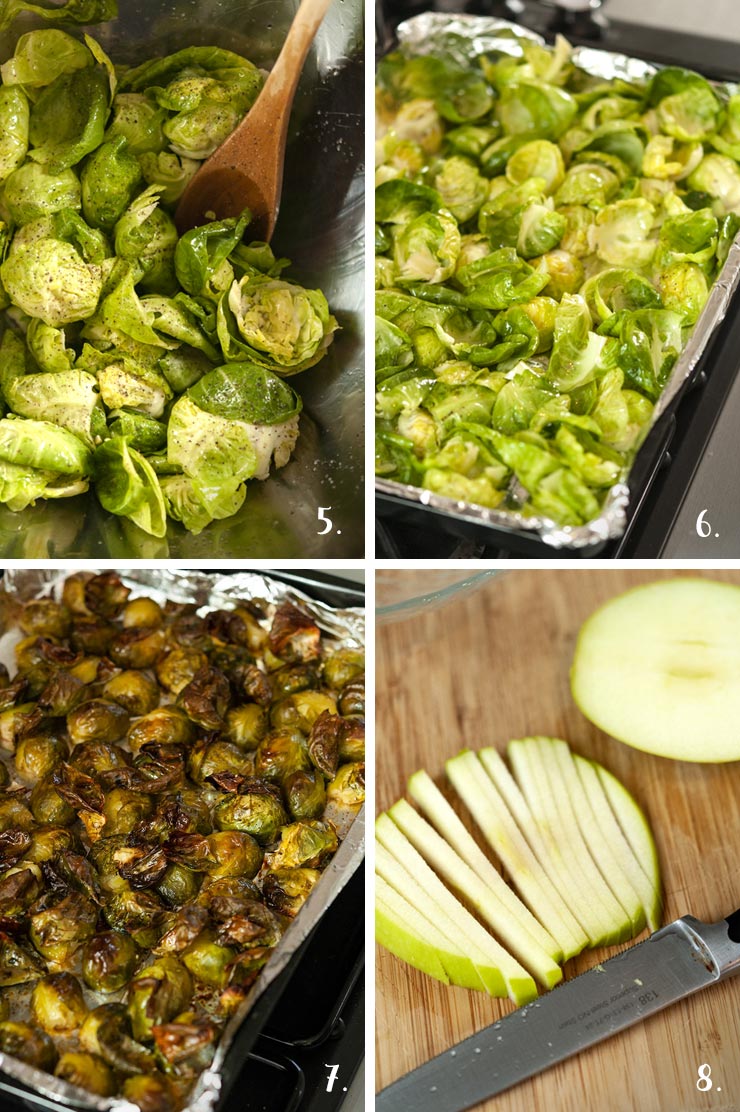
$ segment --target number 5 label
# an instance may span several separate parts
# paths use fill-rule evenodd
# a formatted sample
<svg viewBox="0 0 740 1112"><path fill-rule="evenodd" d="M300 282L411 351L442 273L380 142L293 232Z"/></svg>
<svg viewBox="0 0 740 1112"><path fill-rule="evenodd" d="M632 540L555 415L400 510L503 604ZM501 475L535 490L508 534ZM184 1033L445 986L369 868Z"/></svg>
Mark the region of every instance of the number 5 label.
<svg viewBox="0 0 740 1112"><path fill-rule="evenodd" d="M325 535L332 531L333 525L332 520L327 515L331 510L331 506L327 507L318 507L318 521L324 524L325 528L318 530L318 535L321 536Z"/></svg>

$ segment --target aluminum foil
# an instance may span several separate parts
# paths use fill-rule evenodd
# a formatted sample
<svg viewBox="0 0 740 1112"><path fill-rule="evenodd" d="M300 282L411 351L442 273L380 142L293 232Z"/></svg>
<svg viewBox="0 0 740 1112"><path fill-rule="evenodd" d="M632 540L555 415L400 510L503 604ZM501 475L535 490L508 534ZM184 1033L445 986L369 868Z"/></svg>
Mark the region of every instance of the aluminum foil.
<svg viewBox="0 0 740 1112"><path fill-rule="evenodd" d="M288 599L312 617L337 648L363 648L365 641L365 611L361 608L335 609L261 573L241 572L231 575L209 574L191 570L118 569L123 583L131 588L131 598L144 593L163 604L166 600L197 603L201 609L228 608L239 600L252 599L268 602L267 628L276 605ZM223 1065L236 1034L258 1000L288 965L295 954L363 861L365 824L363 807L298 915L288 927L245 1000L225 1026L213 1060L194 1085L181 1112L217 1112L223 1089ZM110 1112L140 1112L139 1107L120 1097L106 1098L95 1096L0 1052L0 1071L63 1107ZM58 598L68 572L50 569L7 569L2 582L5 591L23 601L48 594ZM0 640L0 661L13 667L13 645L18 639L14 630L4 632Z"/></svg>
<svg viewBox="0 0 740 1112"><path fill-rule="evenodd" d="M415 486L381 478L376 479L376 491L387 495L419 504L469 521L538 535L543 542L554 548L584 548L601 544L622 534L626 526L630 492L628 474L625 480L609 488L600 515L583 526L562 526L543 516L525 514L509 509L489 509L465 501L449 498ZM460 14L424 13L401 24L397 32L400 45L405 53L416 56L438 51L463 65L469 63L471 55L497 51L517 56L521 54L521 40L546 44L541 36L527 29L500 19ZM740 280L740 240L739 236L730 249L727 260L711 291L703 311L654 409L650 427L678 400L709 342L724 317ZM572 61L589 74L607 79L619 78L628 81L645 81L655 74L659 67L639 59L590 47L578 47L573 50ZM717 90L729 96L737 92L738 85L714 82Z"/></svg>

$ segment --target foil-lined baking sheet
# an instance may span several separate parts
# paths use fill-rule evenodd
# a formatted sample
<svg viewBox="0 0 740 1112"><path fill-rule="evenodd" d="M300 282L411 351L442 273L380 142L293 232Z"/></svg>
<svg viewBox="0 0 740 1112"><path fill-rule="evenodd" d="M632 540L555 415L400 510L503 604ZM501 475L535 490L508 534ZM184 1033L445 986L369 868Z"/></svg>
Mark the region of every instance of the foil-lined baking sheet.
<svg viewBox="0 0 740 1112"><path fill-rule="evenodd" d="M260 573L210 574L194 570L119 569L120 578L131 590L131 598L144 594L163 604L168 599L183 603L196 603L201 610L232 607L240 600L255 600L266 604L265 628L269 628L273 612L282 601L290 601L314 619L324 635L330 638L336 648L364 648L366 615L363 608L335 609L298 590ZM282 973L327 910L357 870L364 857L364 810L363 806L296 918L289 925L244 1002L224 1026L212 1063L196 1081L181 1112L216 1112L224 1089L223 1065L237 1033L258 1000ZM139 1112L138 1106L121 1097L101 1098L0 1052L0 1073L13 1078L63 1109L82 1109L100 1112ZM1 583L8 605L43 596L61 597L62 585L70 572L41 568L7 570ZM0 661L13 670L13 647L20 638L16 631L0 630ZM97 1003L108 1002L116 997L102 995Z"/></svg>
<svg viewBox="0 0 740 1112"><path fill-rule="evenodd" d="M624 533L631 492L628 473L626 478L608 489L600 515L586 524L577 526L562 526L543 516L525 514L509 509L490 509L462 500L453 499L416 486L382 478L376 478L376 491L476 523L537 535L546 544L554 548L584 548L599 545ZM471 57L488 52L499 52L521 56L523 40L545 45L545 40L533 31L500 19L460 14L425 13L401 23L396 34L403 52L410 55L440 53L463 65L469 64ZM740 241L739 237L731 247L725 264L710 292L708 300L689 338L653 411L650 427L678 400L725 315L740 280ZM657 72L658 66L633 57L589 47L576 47L572 54L573 63L592 76L631 82L647 80ZM714 82L715 89L728 96L738 92L738 85Z"/></svg>

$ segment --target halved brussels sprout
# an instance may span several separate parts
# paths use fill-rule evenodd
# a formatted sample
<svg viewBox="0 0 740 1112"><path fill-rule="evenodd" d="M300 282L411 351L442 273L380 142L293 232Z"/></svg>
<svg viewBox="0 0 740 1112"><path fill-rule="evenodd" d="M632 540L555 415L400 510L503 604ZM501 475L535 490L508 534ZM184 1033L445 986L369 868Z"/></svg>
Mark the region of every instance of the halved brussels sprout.
<svg viewBox="0 0 740 1112"><path fill-rule="evenodd" d="M344 765L340 768L334 778L327 787L327 800L345 807L355 807L363 803L365 799L365 766L363 762L353 762Z"/></svg>
<svg viewBox="0 0 740 1112"><path fill-rule="evenodd" d="M263 858L263 853L256 841L250 834L239 830L222 830L210 834L207 839L210 852L217 864L207 867L208 874L214 878L233 877L244 877L251 879L259 872Z"/></svg>
<svg viewBox="0 0 740 1112"><path fill-rule="evenodd" d="M287 803L288 809L293 819L298 820L319 818L323 812L326 802L326 793L323 774L316 771L298 770L289 774L283 781L283 789Z"/></svg>
<svg viewBox="0 0 740 1112"><path fill-rule="evenodd" d="M273 726L279 729L296 729L308 734L319 717L325 713L336 714L336 702L333 696L325 692L307 690L296 692L273 705L270 714L270 719Z"/></svg>
<svg viewBox="0 0 740 1112"><path fill-rule="evenodd" d="M254 751L267 734L269 729L269 723L267 710L256 703L252 703L242 706L230 708L226 716L226 737L243 751Z"/></svg>
<svg viewBox="0 0 740 1112"><path fill-rule="evenodd" d="M57 1060L57 1051L51 1038L42 1030L27 1023L8 1021L0 1022L0 1053L6 1054L38 1069L52 1071Z"/></svg>
<svg viewBox="0 0 740 1112"><path fill-rule="evenodd" d="M67 717L67 727L72 744L79 744L85 742L116 742L125 736L129 727L129 715L125 708L118 703L105 699L92 699L74 709Z"/></svg>
<svg viewBox="0 0 740 1112"><path fill-rule="evenodd" d="M315 868L323 867L339 846L335 829L331 824L315 820L300 822L296 822L282 827L279 847L269 857L269 867L271 871L286 868L308 867Z"/></svg>
<svg viewBox="0 0 740 1112"><path fill-rule="evenodd" d="M136 628L157 629L162 625L164 618L161 608L155 601L146 597L142 597L131 600L127 603L121 616L122 623L125 628Z"/></svg>
<svg viewBox="0 0 740 1112"><path fill-rule="evenodd" d="M309 770L311 763L305 739L299 731L287 731L270 733L260 744L256 752L254 767L257 775L282 782L287 775L298 770Z"/></svg>
<svg viewBox="0 0 740 1112"><path fill-rule="evenodd" d="M150 712L158 705L160 694L159 688L154 680L141 671L125 670L112 677L102 688L101 695L106 699L114 701L120 705L133 717L143 716Z"/></svg>
<svg viewBox="0 0 740 1112"><path fill-rule="evenodd" d="M29 935L34 946L52 967L68 968L74 954L84 943L94 935L98 914L97 907L91 901L81 894L74 892L52 906L31 916ZM68 982L59 982L63 989Z"/></svg>
<svg viewBox="0 0 740 1112"><path fill-rule="evenodd" d="M114 1073L103 1059L93 1054L74 1051L68 1051L62 1054L54 1071L56 1077L86 1090L101 1097L109 1097L115 1094L117 1086Z"/></svg>
<svg viewBox="0 0 740 1112"><path fill-rule="evenodd" d="M180 708L173 706L163 706L152 711L138 719L130 728L127 739L131 751L135 754L139 752L143 746L156 742L169 745L189 745L195 735L194 725Z"/></svg>
<svg viewBox="0 0 740 1112"><path fill-rule="evenodd" d="M359 676L364 675L365 667L365 655L362 651L348 648L335 651L324 661L323 670L323 675L327 685L335 691L339 691L349 682Z"/></svg>
<svg viewBox="0 0 740 1112"><path fill-rule="evenodd" d="M161 1073L136 1074L128 1078L123 1082L122 1093L123 1097L135 1104L143 1112L174 1112L176 1105L176 1097L170 1081Z"/></svg>
<svg viewBox="0 0 740 1112"><path fill-rule="evenodd" d="M156 663L164 648L165 642L165 634L163 630L146 628L132 627L115 636L110 643L109 650L110 658L119 666L125 668L150 668Z"/></svg>
<svg viewBox="0 0 740 1112"><path fill-rule="evenodd" d="M34 1022L46 1032L53 1035L64 1035L76 1030L86 1017L88 1009L85 1003L80 984L72 974L64 972L45 976L35 985L31 998L31 1014Z"/></svg>
<svg viewBox="0 0 740 1112"><path fill-rule="evenodd" d="M173 956L165 955L143 969L130 983L128 995L128 1011L134 1037L140 1041L150 1041L153 1036L153 1027L170 1021L186 1008L192 996L193 985L189 970Z"/></svg>
<svg viewBox="0 0 740 1112"><path fill-rule="evenodd" d="M228 967L238 952L234 948L220 945L215 931L205 930L182 952L181 959L196 980L218 988L224 988L228 981Z"/></svg>
<svg viewBox="0 0 740 1112"><path fill-rule="evenodd" d="M265 876L263 882L263 892L267 903L277 911L291 918L296 916L322 874L317 869L305 868L281 868L269 871Z"/></svg>
<svg viewBox="0 0 740 1112"><path fill-rule="evenodd" d="M97 933L87 941L83 949L81 961L81 972L85 983L92 991L106 993L116 992L125 986L131 978L137 963L137 949L132 939L126 933L112 930Z"/></svg>
<svg viewBox="0 0 740 1112"><path fill-rule="evenodd" d="M51 773L57 764L67 756L68 747L64 735L49 724L35 732L22 736L17 743L14 758L16 772L21 779L29 783L33 783L43 779Z"/></svg>
<svg viewBox="0 0 740 1112"><path fill-rule="evenodd" d="M280 799L266 783L252 780L245 785L244 793L226 799L217 805L214 814L216 824L220 830L237 830L249 834L261 844L265 844L274 840L279 830L287 821L287 816Z"/></svg>

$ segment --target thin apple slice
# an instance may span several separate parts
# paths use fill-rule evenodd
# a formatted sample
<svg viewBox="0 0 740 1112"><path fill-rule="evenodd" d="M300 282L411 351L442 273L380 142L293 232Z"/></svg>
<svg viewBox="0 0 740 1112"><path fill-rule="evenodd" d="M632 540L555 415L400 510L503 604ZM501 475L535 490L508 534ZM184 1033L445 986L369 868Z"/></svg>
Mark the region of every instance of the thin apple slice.
<svg viewBox="0 0 740 1112"><path fill-rule="evenodd" d="M632 936L629 916L612 894L595 865L588 848L584 842L567 796L557 781L553 784L543 764L543 747L549 744L549 738L529 738L510 741L507 751L519 784L533 811L541 829L553 838L552 844L553 852L570 875L569 899L580 920L588 916L590 930L599 931L596 945L610 945Z"/></svg>
<svg viewBox="0 0 740 1112"><path fill-rule="evenodd" d="M589 720L614 737L638 749L658 755L687 761L720 762L740 760L740 636L740 588L709 579L675 578L641 586L611 599L587 620L580 631L571 671L571 688L576 703Z"/></svg>
<svg viewBox="0 0 740 1112"><path fill-rule="evenodd" d="M450 978L440 958L448 942L441 933L390 886L381 887L384 883L381 878L376 877L375 926L376 941L386 949L410 965L446 984L450 984Z"/></svg>
<svg viewBox="0 0 740 1112"><path fill-rule="evenodd" d="M445 886L387 814L382 813L376 820L375 829L377 841L408 870L412 872L428 897L424 907L418 908L427 918L434 919L436 907L442 907L458 928L460 945L464 945L471 960L475 965L488 993L493 996L503 997L507 995L507 986L498 964L497 945L489 933L467 910Z"/></svg>
<svg viewBox="0 0 740 1112"><path fill-rule="evenodd" d="M571 944L564 952L565 959L574 956L594 942L569 904L561 897L561 890L567 890L567 873L563 867L563 877L557 876L557 862L553 862L545 838L536 821L529 805L499 752L490 746L479 752L480 761L488 777L488 781L493 785L516 822L518 829L536 860L549 890L555 894L571 934Z"/></svg>
<svg viewBox="0 0 740 1112"><path fill-rule="evenodd" d="M418 851L449 885L456 889L489 925L509 949L500 948L499 965L506 980L511 998L518 1001L522 994L531 991L524 982L531 972L545 988L551 988L562 979L562 969L527 932L520 928L515 920L511 920L506 909L491 891L449 845L406 801L401 799L389 809L389 815Z"/></svg>
<svg viewBox="0 0 740 1112"><path fill-rule="evenodd" d="M578 755L573 753L574 765L590 804L593 815L608 843L612 847L640 900L645 911L648 925L652 931L659 929L661 908L660 882L655 869L652 877L648 876L617 820L597 770L600 767ZM647 822L640 811L640 819L647 827Z"/></svg>
<svg viewBox="0 0 740 1112"><path fill-rule="evenodd" d="M660 924L661 904L662 906L659 862L657 850L650 827L637 803L621 782L608 771L600 765L594 764L597 773L617 820L637 859L650 881L654 895L652 906L647 909L649 923L656 929Z"/></svg>
<svg viewBox="0 0 740 1112"><path fill-rule="evenodd" d="M541 746L546 772L554 783L559 776L567 796L570 807L595 866L620 907L628 914L630 922L630 937L635 938L646 925L646 909L633 885L628 871L609 840L605 837L589 797L584 788L576 768L573 755L568 744L560 739L549 739L549 745Z"/></svg>
<svg viewBox="0 0 740 1112"><path fill-rule="evenodd" d="M584 948L588 940L532 851L492 781L487 777L475 753L467 750L446 762L447 775L491 846L500 858L525 902L541 921L545 921L565 956L571 956Z"/></svg>
<svg viewBox="0 0 740 1112"><path fill-rule="evenodd" d="M563 958L563 952L549 933L535 917L494 867L467 830L447 800L431 778L423 769L410 776L408 783L408 792L438 832L497 899L508 918L505 922L506 929L518 933L523 942L531 937L553 961L560 962ZM514 945L503 931L499 930L499 934L515 953ZM521 954L517 954L524 965L530 965Z"/></svg>
<svg viewBox="0 0 740 1112"><path fill-rule="evenodd" d="M428 897L415 879L395 857L379 843L375 847L376 896L378 891L377 879L382 879L386 886L398 893L426 922L431 922L437 935L441 937L446 946L437 941L437 947L440 959L451 981L463 987L479 990L487 989L482 978L469 956L459 944L459 931L454 922L441 907L431 904Z"/></svg>

